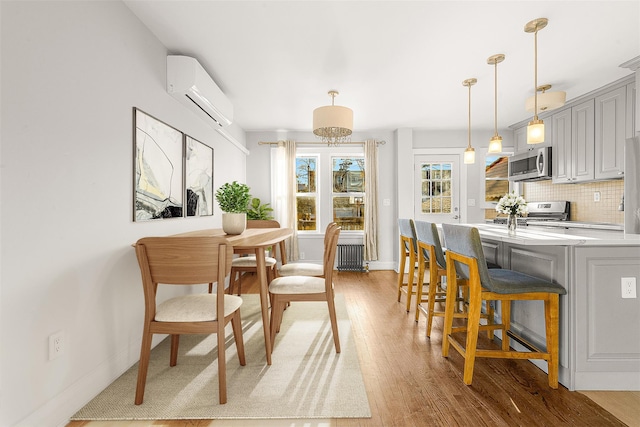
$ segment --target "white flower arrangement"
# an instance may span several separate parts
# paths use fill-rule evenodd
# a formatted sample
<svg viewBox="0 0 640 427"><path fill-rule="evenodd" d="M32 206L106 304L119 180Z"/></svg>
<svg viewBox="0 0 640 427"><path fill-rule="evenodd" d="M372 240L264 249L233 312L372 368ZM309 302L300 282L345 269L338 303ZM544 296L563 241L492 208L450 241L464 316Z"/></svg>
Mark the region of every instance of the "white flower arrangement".
<svg viewBox="0 0 640 427"><path fill-rule="evenodd" d="M497 204L495 210L500 213L506 214L510 214L518 216L522 216L528 213L527 201L521 196L516 196L514 192L508 193L501 198Z"/></svg>

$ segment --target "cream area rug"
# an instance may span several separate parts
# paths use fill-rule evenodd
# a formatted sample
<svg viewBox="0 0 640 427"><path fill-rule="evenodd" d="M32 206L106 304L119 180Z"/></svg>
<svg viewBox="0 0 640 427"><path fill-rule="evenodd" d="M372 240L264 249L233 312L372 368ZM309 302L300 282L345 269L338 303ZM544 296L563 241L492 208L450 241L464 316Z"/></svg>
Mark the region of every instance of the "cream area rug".
<svg viewBox="0 0 640 427"><path fill-rule="evenodd" d="M221 405L218 397L217 352L215 335L181 335L177 367L169 367L169 338L152 350L143 405L135 406L134 401L138 364L133 366L73 416L71 420L150 420L173 419L258 419L281 418L370 418L371 414L348 315L342 295L335 296L341 346L341 354L335 352L326 302L294 302L285 312L282 326L274 345L271 367L266 364L264 340L258 295L244 295L241 310L247 365L240 367L229 324L227 328L227 381L228 403Z"/></svg>

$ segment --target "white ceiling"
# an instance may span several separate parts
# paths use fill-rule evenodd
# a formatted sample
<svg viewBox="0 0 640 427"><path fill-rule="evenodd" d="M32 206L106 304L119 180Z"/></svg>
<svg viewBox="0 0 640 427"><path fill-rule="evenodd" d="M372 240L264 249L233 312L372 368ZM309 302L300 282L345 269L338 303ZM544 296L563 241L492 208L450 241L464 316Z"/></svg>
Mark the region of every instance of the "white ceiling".
<svg viewBox="0 0 640 427"><path fill-rule="evenodd" d="M498 65L498 126L503 128L531 117L524 109L525 99L534 93L534 35L523 31L527 22L540 17L549 18L548 26L538 33L538 84L551 83L555 89L566 91L569 100L632 73L619 65L640 55L640 1L520 1L222 1L145 1L123 0L130 9L173 54L189 55L198 59L234 105L236 123L245 130L311 130L313 108L330 104L329 89L339 90L336 104L354 109L354 130L391 130L403 127L437 129L466 129L468 121L468 89L461 84L464 79L475 77L479 81L472 89L472 129L494 129L494 67L486 62L492 54L503 53L507 59Z"/></svg>

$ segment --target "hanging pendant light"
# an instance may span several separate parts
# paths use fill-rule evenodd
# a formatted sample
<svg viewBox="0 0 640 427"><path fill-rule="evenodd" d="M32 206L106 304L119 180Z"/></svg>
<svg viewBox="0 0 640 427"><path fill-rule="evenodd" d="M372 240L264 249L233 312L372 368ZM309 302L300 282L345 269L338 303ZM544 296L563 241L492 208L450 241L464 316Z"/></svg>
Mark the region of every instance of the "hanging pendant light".
<svg viewBox="0 0 640 427"><path fill-rule="evenodd" d="M505 54L496 54L488 58L487 63L494 66L494 136L490 140L488 149L488 153L498 153L502 152L502 144L503 138L498 134L497 121L497 86L498 82L497 77L497 64L505 60Z"/></svg>
<svg viewBox="0 0 640 427"><path fill-rule="evenodd" d="M471 164L475 163L475 151L471 145L471 86L477 83L477 79L473 78L463 80L463 86L469 87L468 88L468 145L464 152L463 160L464 164Z"/></svg>
<svg viewBox="0 0 640 427"><path fill-rule="evenodd" d="M527 126L527 144L536 144L544 142L544 122L538 118L538 108L537 61L537 35L538 31L546 27L548 20L547 18L539 18L529 22L525 26L524 31L528 33L534 33L534 116Z"/></svg>
<svg viewBox="0 0 640 427"><path fill-rule="evenodd" d="M353 111L346 107L334 105L335 96L340 93L334 90L327 92L331 98L333 103L329 106L325 106L317 108L313 111L313 133L330 146L336 146L342 143L349 142L353 127Z"/></svg>

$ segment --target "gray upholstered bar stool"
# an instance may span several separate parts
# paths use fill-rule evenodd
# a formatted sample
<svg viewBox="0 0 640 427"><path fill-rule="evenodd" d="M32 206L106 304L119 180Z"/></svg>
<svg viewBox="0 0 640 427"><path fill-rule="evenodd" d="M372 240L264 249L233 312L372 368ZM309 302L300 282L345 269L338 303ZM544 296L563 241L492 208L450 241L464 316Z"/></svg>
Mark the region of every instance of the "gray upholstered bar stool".
<svg viewBox="0 0 640 427"><path fill-rule="evenodd" d="M424 221L414 221L417 239L418 259L418 278L424 278L425 270L429 270L428 292L427 296L423 296L424 286L419 286L417 290L416 307L416 321L418 321L420 312L427 316L426 336L430 337L433 317L444 317L445 313L444 309L436 310L435 303L446 303L446 290L442 278L446 276L446 260L436 224ZM461 282L456 297L457 309L454 313L455 318L467 318L467 297L463 297L463 288L466 292L466 281ZM493 306L486 304L486 313L481 313L481 318L488 319L488 323L493 321ZM487 263L488 268L501 268L496 265ZM427 309L421 304L427 303ZM489 336L492 331L488 331Z"/></svg>
<svg viewBox="0 0 640 427"><path fill-rule="evenodd" d="M418 321L421 311L427 318L426 336L430 336L433 316L437 316L444 317L444 311L435 312L435 302L445 303L446 299L446 293L443 288L442 277L446 277L446 265L443 251L435 224L423 221L414 221L417 240L418 262L418 279L423 278L428 267L429 276L428 287L428 295L423 298L423 286L418 286L417 290L415 320ZM426 309L421 303L428 303Z"/></svg>
<svg viewBox="0 0 640 427"><path fill-rule="evenodd" d="M406 291L407 296L406 311L409 312L411 307L411 302L412 296L415 292L413 287L416 273L416 262L418 258L415 228L413 219L409 219L399 218L398 222L400 239L399 240L400 245L399 252L400 261L398 279L398 294L397 299L400 303L402 291ZM406 282L404 281L405 267L408 269Z"/></svg>
<svg viewBox="0 0 640 427"><path fill-rule="evenodd" d="M488 269L486 263L478 230L474 227L448 224L442 224L447 248L446 254L447 274L447 298L442 347L442 354L447 358L450 344L465 358L463 380L468 386L472 381L475 358L482 357L520 359L542 359L548 361L548 381L551 388L558 388L559 342L559 295L566 295L566 290L559 284L508 269ZM546 339L546 350L541 349L519 337L510 330L511 300L544 300ZM453 326L453 318L455 299L458 285L455 277L461 277L467 281L469 289L469 299L468 320L464 326ZM478 325L483 301L501 301L501 324ZM480 329L500 329L502 333L502 349L477 349L478 333ZM529 352L511 350L509 344L509 335L527 348ZM453 335L460 332L467 334L464 347Z"/></svg>

